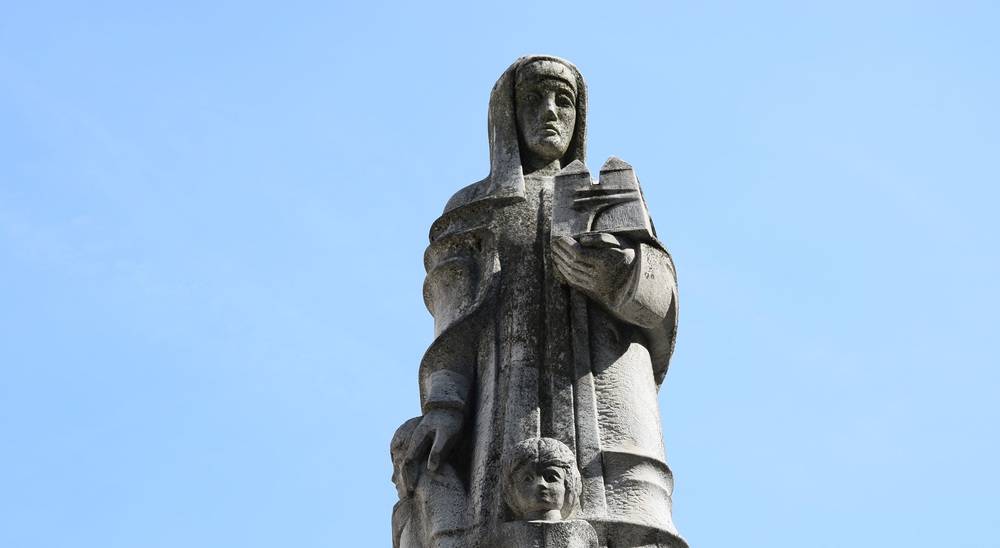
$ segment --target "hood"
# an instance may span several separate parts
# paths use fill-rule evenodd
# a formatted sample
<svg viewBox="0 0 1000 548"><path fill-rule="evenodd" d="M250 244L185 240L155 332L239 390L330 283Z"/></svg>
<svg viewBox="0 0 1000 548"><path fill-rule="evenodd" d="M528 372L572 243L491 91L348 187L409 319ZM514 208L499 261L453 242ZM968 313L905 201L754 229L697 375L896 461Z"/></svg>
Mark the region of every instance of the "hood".
<svg viewBox="0 0 1000 548"><path fill-rule="evenodd" d="M556 57L541 55L528 55L518 59L502 74L491 91L488 116L488 133L490 149L490 169L489 186L486 195L495 198L524 196L524 184L519 147L518 132L515 111L515 86L517 70L521 67L536 60L549 60L566 66L576 78L576 106L577 114L573 137L566 153L560 163L564 167L576 160L585 162L587 96L586 85L579 71L572 63Z"/></svg>

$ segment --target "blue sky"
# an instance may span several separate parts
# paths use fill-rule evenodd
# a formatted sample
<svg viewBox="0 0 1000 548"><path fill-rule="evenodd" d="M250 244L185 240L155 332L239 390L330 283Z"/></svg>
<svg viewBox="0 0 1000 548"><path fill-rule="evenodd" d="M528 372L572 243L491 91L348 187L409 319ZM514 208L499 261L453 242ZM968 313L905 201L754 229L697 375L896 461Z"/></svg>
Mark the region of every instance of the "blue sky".
<svg viewBox="0 0 1000 548"><path fill-rule="evenodd" d="M0 464L0 545L15 547L169 547L388 546L393 490L387 443L397 425L418 413L416 370L433 326L420 298L427 230L452 192L487 173L486 110L490 86L510 63L527 52L559 55L576 63L590 84L589 161L593 169L614 153L636 167L659 232L678 264L681 309L677 352L660 396L668 459L676 475L675 522L695 548L986 545L994 535L1000 475L998 372L1000 121L1000 8L987 2L567 3L388 3L368 6L302 2L135 3L5 2L0 23Z"/></svg>

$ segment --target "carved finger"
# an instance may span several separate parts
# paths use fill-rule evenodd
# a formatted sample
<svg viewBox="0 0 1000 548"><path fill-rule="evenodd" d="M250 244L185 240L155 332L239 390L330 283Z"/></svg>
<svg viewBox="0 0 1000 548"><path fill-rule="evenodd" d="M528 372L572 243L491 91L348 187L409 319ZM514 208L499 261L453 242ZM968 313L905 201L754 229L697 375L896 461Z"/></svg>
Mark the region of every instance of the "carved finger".
<svg viewBox="0 0 1000 548"><path fill-rule="evenodd" d="M569 278L580 280L587 280L594 279L594 273L593 269L575 264L568 264L562 271L563 274Z"/></svg>
<svg viewBox="0 0 1000 548"><path fill-rule="evenodd" d="M583 249L576 241L568 237L564 236L554 241L553 249L557 251L561 251L575 257L581 253Z"/></svg>
<svg viewBox="0 0 1000 548"><path fill-rule="evenodd" d="M585 248L576 244L571 250L572 255L574 262L584 264L590 267L594 267L598 263L604 261L604 254L607 250L598 250Z"/></svg>
<svg viewBox="0 0 1000 548"><path fill-rule="evenodd" d="M578 242L573 238L569 236L561 236L555 241L559 244L567 247L571 247L578 246Z"/></svg>
<svg viewBox="0 0 1000 548"><path fill-rule="evenodd" d="M582 248L574 247L567 247L567 245L557 241L557 245L553 247L553 256L567 264L581 264L589 268L594 268L593 259L582 252Z"/></svg>
<svg viewBox="0 0 1000 548"><path fill-rule="evenodd" d="M620 248L622 244L618 238L612 234L600 232L590 233L581 234L578 238L578 240L582 246L590 248L601 248L605 249L610 248Z"/></svg>
<svg viewBox="0 0 1000 548"><path fill-rule="evenodd" d="M443 429L439 429L436 434L433 445L430 450L427 466L428 470L435 473L440 469L442 458L448 454L454 442L454 436L447 433Z"/></svg>
<svg viewBox="0 0 1000 548"><path fill-rule="evenodd" d="M556 268L557 273L563 277L563 281L570 281L566 278L567 276L567 272L570 271L570 268L565 260L556 257L554 261Z"/></svg>
<svg viewBox="0 0 1000 548"><path fill-rule="evenodd" d="M561 271L568 284L574 287L588 291L593 290L595 285L594 278L590 273L577 269L569 267Z"/></svg>
<svg viewBox="0 0 1000 548"><path fill-rule="evenodd" d="M413 463L409 462L404 462L404 464L400 471L402 479L406 492L412 494L415 489L419 472L419 466L417 466Z"/></svg>
<svg viewBox="0 0 1000 548"><path fill-rule="evenodd" d="M426 452L431 443L430 434L427 427L421 424L417 427L411 440L410 446L404 459L403 467L401 471L404 484L408 492L412 492L416 485L420 473L421 463Z"/></svg>
<svg viewBox="0 0 1000 548"><path fill-rule="evenodd" d="M553 247L553 252L552 256L557 265L566 265L571 264L575 262L575 256L560 247Z"/></svg>
<svg viewBox="0 0 1000 548"><path fill-rule="evenodd" d="M587 265L582 265L577 261L563 255L554 255L554 262L561 273L570 274L576 272L581 273L585 273L591 268Z"/></svg>

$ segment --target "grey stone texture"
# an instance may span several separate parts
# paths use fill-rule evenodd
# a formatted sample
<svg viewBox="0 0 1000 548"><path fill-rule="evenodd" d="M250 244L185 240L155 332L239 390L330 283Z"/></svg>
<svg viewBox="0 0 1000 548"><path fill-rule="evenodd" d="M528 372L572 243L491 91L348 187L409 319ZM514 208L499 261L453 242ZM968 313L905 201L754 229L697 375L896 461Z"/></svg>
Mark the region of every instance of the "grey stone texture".
<svg viewBox="0 0 1000 548"><path fill-rule="evenodd" d="M393 512L393 546L485 548L519 546L628 548L643 547L687 548L671 520L672 474L665 459L657 396L673 351L677 313L676 277L671 257L656 235L636 176L630 165L612 156L594 180L585 163L587 92L582 76L570 62L547 56L521 57L503 73L491 92L488 120L490 175L456 192L432 226L425 261L424 300L434 319L434 339L419 365L421 416L402 425L390 445L399 500Z"/></svg>
<svg viewBox="0 0 1000 548"><path fill-rule="evenodd" d="M498 537L490 544L498 548L596 548L600 546L598 537L594 529L586 520L569 520L552 522L544 521L517 521L505 523L498 527Z"/></svg>

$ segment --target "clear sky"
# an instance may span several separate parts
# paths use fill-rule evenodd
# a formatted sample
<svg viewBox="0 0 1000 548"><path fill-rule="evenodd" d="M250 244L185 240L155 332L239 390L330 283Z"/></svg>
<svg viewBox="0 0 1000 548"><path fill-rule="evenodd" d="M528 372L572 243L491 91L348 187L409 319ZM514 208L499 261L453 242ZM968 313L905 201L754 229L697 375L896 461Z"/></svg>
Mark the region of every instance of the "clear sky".
<svg viewBox="0 0 1000 548"><path fill-rule="evenodd" d="M635 166L661 237L674 254L680 282L680 326L676 354L660 396L667 454L676 476L675 522L694 548L770 548L987 546L995 543L1000 477L999 395L1000 7L990 2L431 2L360 3L312 2L59 2L7 0L0 21L0 544L13 548L384 547L390 544L390 436L401 422L418 413L417 364L433 333L420 293L428 228L452 193L487 173L486 109L490 87L511 62L528 52L558 55L576 63L590 84L589 163L594 169L613 153Z"/></svg>

